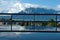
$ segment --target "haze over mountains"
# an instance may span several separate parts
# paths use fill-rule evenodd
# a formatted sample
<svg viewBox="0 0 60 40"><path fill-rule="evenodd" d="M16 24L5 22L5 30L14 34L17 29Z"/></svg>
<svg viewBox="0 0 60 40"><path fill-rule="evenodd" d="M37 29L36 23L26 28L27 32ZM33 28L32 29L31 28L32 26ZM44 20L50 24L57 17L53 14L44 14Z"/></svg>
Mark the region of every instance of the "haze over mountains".
<svg viewBox="0 0 60 40"><path fill-rule="evenodd" d="M10 7L12 8L7 12L10 13L21 13L25 14L23 13L30 14L28 13L35 14L54 14L58 13L58 11L54 9L50 8L46 6L42 6L33 4L23 3L25 4L17 3L12 6L14 7Z"/></svg>

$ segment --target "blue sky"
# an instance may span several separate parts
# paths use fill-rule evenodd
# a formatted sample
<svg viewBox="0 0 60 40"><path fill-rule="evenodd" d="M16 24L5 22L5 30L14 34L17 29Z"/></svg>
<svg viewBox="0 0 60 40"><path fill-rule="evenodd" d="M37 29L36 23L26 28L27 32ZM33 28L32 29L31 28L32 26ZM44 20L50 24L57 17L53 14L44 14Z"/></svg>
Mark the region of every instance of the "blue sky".
<svg viewBox="0 0 60 40"><path fill-rule="evenodd" d="M6 1L10 3L20 2L21 3L29 3L33 4L44 5L48 6L55 7L58 5L60 5L60 0L0 0L0 2L1 2ZM0 3L0 7L2 4Z"/></svg>
<svg viewBox="0 0 60 40"><path fill-rule="evenodd" d="M35 4L44 5L48 6L55 7L58 5L60 5L60 0L20 0L21 3L30 3Z"/></svg>

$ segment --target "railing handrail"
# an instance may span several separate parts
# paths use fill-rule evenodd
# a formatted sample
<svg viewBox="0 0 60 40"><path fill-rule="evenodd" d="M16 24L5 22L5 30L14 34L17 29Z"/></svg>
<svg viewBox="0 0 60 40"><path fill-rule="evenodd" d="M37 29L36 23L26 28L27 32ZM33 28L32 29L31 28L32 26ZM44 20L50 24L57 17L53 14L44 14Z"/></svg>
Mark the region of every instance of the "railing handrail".
<svg viewBox="0 0 60 40"><path fill-rule="evenodd" d="M45 14L47 13L41 14L43 13L39 14L30 14L32 13L27 14L23 13L25 14L17 13L0 13L0 15L60 15L60 14Z"/></svg>

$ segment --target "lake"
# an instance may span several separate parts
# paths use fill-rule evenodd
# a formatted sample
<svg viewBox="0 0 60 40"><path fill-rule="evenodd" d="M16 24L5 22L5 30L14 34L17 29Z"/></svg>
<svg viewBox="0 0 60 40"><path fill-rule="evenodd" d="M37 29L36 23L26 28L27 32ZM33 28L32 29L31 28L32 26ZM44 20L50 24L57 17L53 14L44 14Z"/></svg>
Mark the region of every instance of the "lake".
<svg viewBox="0 0 60 40"><path fill-rule="evenodd" d="M35 32L27 32L29 33L25 32L27 33L17 32L13 33L15 32L6 32L4 33L0 33L0 40L60 40L60 33L50 33L46 32L48 33Z"/></svg>

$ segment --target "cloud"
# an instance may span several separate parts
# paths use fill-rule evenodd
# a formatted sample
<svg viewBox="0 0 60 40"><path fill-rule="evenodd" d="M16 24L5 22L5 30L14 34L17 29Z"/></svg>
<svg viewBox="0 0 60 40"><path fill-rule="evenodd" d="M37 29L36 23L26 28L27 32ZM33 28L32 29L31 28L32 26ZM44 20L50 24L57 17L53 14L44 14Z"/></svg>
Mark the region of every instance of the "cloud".
<svg viewBox="0 0 60 40"><path fill-rule="evenodd" d="M42 8L51 9L47 6L41 6L36 4L24 3L20 3L18 2L14 4L13 5L8 12L9 13L17 13L27 8L33 7L34 8Z"/></svg>
<svg viewBox="0 0 60 40"><path fill-rule="evenodd" d="M4 0L5 1L1 0L0 1L0 7L2 3L2 5L7 4L8 3ZM4 3L5 4L3 4L3 3Z"/></svg>
<svg viewBox="0 0 60 40"><path fill-rule="evenodd" d="M37 7L49 9L49 7L47 6L41 6L36 4L26 3L22 3L18 2L21 0L0 0L0 13L17 13L25 9L26 8L32 7L37 8Z"/></svg>
<svg viewBox="0 0 60 40"><path fill-rule="evenodd" d="M0 0L0 13L6 13L11 7L11 6L17 2L19 1L17 0Z"/></svg>
<svg viewBox="0 0 60 40"><path fill-rule="evenodd" d="M39 7L39 5L27 3L18 3L18 2L14 4L8 12L9 13L17 13L25 9L26 8L34 7L35 8Z"/></svg>
<svg viewBox="0 0 60 40"><path fill-rule="evenodd" d="M24 10L23 4L19 3L15 3L8 12L9 13L17 13L23 10Z"/></svg>
<svg viewBox="0 0 60 40"><path fill-rule="evenodd" d="M27 8L32 7L36 8L41 6L40 5L28 3L23 3L23 5Z"/></svg>
<svg viewBox="0 0 60 40"><path fill-rule="evenodd" d="M57 10L60 10L60 5L57 5Z"/></svg>

